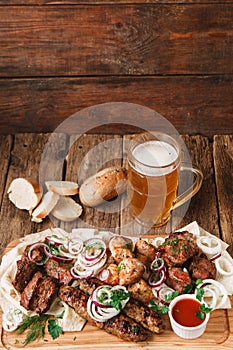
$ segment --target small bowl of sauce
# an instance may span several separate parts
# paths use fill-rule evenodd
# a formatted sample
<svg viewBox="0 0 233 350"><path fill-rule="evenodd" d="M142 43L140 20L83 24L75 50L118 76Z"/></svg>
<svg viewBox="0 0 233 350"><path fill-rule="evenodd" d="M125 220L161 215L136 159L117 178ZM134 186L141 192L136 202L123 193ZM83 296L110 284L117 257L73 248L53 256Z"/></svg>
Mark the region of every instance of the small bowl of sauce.
<svg viewBox="0 0 233 350"><path fill-rule="evenodd" d="M200 310L201 303L197 300L195 295L189 294L183 294L173 299L169 307L170 308L169 313L169 317L172 329L176 334L182 338L189 339L194 339L200 337L204 333L207 324L209 320L210 315L209 313L205 314L203 320L198 317Z"/></svg>

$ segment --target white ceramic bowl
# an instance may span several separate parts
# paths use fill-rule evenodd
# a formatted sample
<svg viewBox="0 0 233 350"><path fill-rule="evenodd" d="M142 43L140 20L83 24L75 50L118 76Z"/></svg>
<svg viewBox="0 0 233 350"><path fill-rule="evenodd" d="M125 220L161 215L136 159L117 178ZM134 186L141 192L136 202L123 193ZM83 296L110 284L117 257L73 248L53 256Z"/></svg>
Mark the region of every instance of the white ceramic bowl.
<svg viewBox="0 0 233 350"><path fill-rule="evenodd" d="M197 300L195 295L193 294L182 294L184 295L180 295L172 300L169 307L169 313L168 313L172 329L179 337L187 339L194 339L200 337L204 332L208 323L210 315L208 312L203 322L199 325L194 327L190 327L184 326L180 324L175 321L172 315L172 312L173 308L179 300L189 298Z"/></svg>

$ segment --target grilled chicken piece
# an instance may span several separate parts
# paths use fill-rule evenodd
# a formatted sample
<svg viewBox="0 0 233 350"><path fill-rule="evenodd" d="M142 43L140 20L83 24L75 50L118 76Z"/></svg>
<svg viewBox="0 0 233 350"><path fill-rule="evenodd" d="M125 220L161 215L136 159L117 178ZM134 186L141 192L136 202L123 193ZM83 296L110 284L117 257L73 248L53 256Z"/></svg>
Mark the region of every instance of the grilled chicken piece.
<svg viewBox="0 0 233 350"><path fill-rule="evenodd" d="M132 242L128 240L124 237L120 236L114 236L111 240L110 239L109 248L114 259L117 263L118 264L120 263L122 259L127 258L133 258L134 255L132 251Z"/></svg>
<svg viewBox="0 0 233 350"><path fill-rule="evenodd" d="M185 291L186 287L190 286L191 284L191 279L188 273L188 272L183 271L182 268L176 267L172 267L168 269L167 273L168 273L166 281L166 284L170 287L176 290L181 294L183 294Z"/></svg>
<svg viewBox="0 0 233 350"><path fill-rule="evenodd" d="M145 271L145 267L144 264L137 259L135 258L125 258L119 263L118 267L119 273L119 284L125 286L136 282L140 280Z"/></svg>
<svg viewBox="0 0 233 350"><path fill-rule="evenodd" d="M216 279L216 268L215 264L211 261L205 256L201 255L193 258L191 263L188 269L191 275L192 279L196 280L197 279L202 279L200 280L209 279Z"/></svg>
<svg viewBox="0 0 233 350"><path fill-rule="evenodd" d="M140 239L136 242L134 252L135 253L135 257L144 264L144 265L149 266L154 259L155 258L156 248L152 245L148 244L145 240L141 239Z"/></svg>
<svg viewBox="0 0 233 350"><path fill-rule="evenodd" d="M174 233L169 235L164 242L159 248L159 250L161 253L168 267L169 266L180 266L184 264L187 260L191 258L199 252L198 247L194 239L189 232L181 232L179 233Z"/></svg>
<svg viewBox="0 0 233 350"><path fill-rule="evenodd" d="M85 293L80 290L73 287L67 286L62 286L59 291L59 298L70 306L82 317L87 320L92 324L105 331L111 334L115 335L124 340L137 342L146 340L148 336L147 332L139 324L135 322L131 319L124 315L120 314L110 319L105 322L98 322L92 319L89 315L87 311L87 302L89 297Z"/></svg>
<svg viewBox="0 0 233 350"><path fill-rule="evenodd" d="M154 299L154 295L153 294L152 289L146 281L142 278L137 282L132 284L130 284L127 289L130 293L131 296L136 299L140 301L144 304L148 305L150 302L150 301Z"/></svg>
<svg viewBox="0 0 233 350"><path fill-rule="evenodd" d="M162 320L160 316L152 309L133 298L130 299L123 309L122 313L131 318L147 329L154 333L159 333L162 327ZM77 283L80 290L89 295L91 295L95 289L99 286L104 285L104 283L95 278L80 280Z"/></svg>
<svg viewBox="0 0 233 350"><path fill-rule="evenodd" d="M109 272L109 276L104 282L107 284L114 285L118 285L119 283L119 275L118 266L115 264L109 264L106 268Z"/></svg>

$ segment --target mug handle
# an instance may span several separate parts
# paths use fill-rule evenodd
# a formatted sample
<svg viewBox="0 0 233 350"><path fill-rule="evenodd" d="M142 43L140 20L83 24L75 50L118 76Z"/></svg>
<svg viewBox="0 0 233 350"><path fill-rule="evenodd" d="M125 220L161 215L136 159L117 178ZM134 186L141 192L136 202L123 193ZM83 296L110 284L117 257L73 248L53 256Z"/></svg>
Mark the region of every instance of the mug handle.
<svg viewBox="0 0 233 350"><path fill-rule="evenodd" d="M184 165L181 164L180 171L188 171L192 172L195 176L195 179L193 185L191 186L184 192L178 196L177 197L175 202L172 208L173 210L177 208L183 204L188 200L194 196L199 190L202 184L203 178L203 174L196 166L192 166Z"/></svg>

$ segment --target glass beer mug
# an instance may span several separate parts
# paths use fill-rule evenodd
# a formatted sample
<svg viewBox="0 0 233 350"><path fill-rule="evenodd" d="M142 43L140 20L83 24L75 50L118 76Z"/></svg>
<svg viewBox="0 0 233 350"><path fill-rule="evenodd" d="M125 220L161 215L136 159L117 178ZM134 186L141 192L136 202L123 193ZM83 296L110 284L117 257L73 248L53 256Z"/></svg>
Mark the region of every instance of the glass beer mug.
<svg viewBox="0 0 233 350"><path fill-rule="evenodd" d="M183 204L199 191L201 186L203 177L202 172L194 166L184 166L181 162L181 145L173 138L165 133L155 132L141 134L131 141L128 153L128 179L127 192L130 204L130 212L133 218L143 226L154 227L158 227L166 224L170 218L170 212ZM192 185L182 193L178 195L179 175L182 171L191 172L194 176L194 180Z"/></svg>

